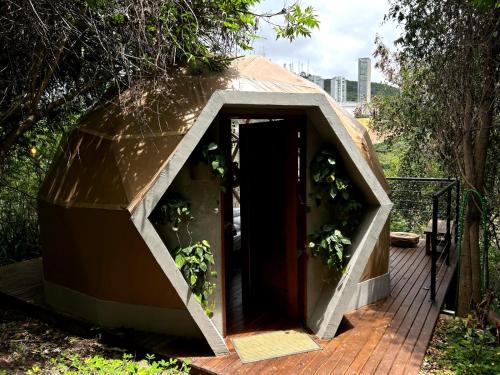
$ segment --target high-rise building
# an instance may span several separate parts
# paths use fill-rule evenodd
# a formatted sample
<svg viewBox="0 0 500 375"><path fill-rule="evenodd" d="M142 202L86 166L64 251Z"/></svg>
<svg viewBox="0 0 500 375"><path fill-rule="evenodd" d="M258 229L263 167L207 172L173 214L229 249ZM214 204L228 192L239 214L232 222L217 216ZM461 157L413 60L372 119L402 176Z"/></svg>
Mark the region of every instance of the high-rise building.
<svg viewBox="0 0 500 375"><path fill-rule="evenodd" d="M316 75L308 74L304 72L301 72L299 75L304 78L314 83L323 89L324 89L324 82L325 80L321 77Z"/></svg>
<svg viewBox="0 0 500 375"><path fill-rule="evenodd" d="M324 79L323 84L323 88L326 92L332 96L332 92L331 87L332 83L332 79Z"/></svg>
<svg viewBox="0 0 500 375"><path fill-rule="evenodd" d="M365 103L370 102L371 98L371 62L370 58L358 58L358 93L357 97L358 99L358 103Z"/></svg>
<svg viewBox="0 0 500 375"><path fill-rule="evenodd" d="M309 80L313 82L323 89L324 87L324 79L322 77L315 75L310 75L306 78Z"/></svg>
<svg viewBox="0 0 500 375"><path fill-rule="evenodd" d="M330 94L337 102L341 103L346 102L347 95L346 94L346 79L341 76L337 76L332 78L331 83L331 90Z"/></svg>

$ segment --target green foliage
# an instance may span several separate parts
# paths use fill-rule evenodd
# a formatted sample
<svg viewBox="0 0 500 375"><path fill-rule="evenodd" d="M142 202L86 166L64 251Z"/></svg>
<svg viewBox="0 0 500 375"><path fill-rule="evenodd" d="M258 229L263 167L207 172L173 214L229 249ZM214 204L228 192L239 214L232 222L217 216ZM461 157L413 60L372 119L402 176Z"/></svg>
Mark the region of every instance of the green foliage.
<svg viewBox="0 0 500 375"><path fill-rule="evenodd" d="M438 373L450 373L459 375L474 374L496 374L500 373L500 351L497 339L492 333L496 330L492 327L484 330L477 328L475 320L469 317L468 319L453 318L444 320L435 331L433 340L429 352L431 354L426 357L426 363L431 363L436 369Z"/></svg>
<svg viewBox="0 0 500 375"><path fill-rule="evenodd" d="M36 198L41 184L50 165L52 159L57 150L65 130L74 125L79 118L79 114L67 113L40 124L37 130L29 131L26 135L13 149L5 163L0 166L0 264L32 258L40 255L40 244L38 222L37 203Z"/></svg>
<svg viewBox="0 0 500 375"><path fill-rule="evenodd" d="M254 14L253 9L261 0L189 0L181 1L159 0L85 0L63 1L41 0L34 2L7 0L2 3L2 21L0 25L0 85L2 92L0 103L0 163L4 163L6 156L25 133L75 106L86 109L96 104L106 102L114 95L131 87L138 88L143 84L150 87L170 79L172 70L181 67L191 68L192 72L221 71L243 50L251 50L261 21L272 23L277 28L277 37L292 40L300 36L309 36L312 29L318 27L318 20L312 8L292 4L273 14Z"/></svg>
<svg viewBox="0 0 500 375"><path fill-rule="evenodd" d="M196 298L201 304L208 316L212 316L212 310L213 306L210 306L209 299L216 285L209 280L209 276L214 277L218 277L215 271L209 272L210 267L214 265L214 259L211 247L208 241L204 240L185 247L177 247L173 252L175 262L194 294Z"/></svg>
<svg viewBox="0 0 500 375"><path fill-rule="evenodd" d="M321 228L313 232L310 236L309 248L311 249L313 256L318 256L322 258L325 264L329 267L339 271L343 269L345 261L349 256L346 252L346 247L352 243L348 238L344 237L340 230L336 229L331 225L323 225Z"/></svg>
<svg viewBox="0 0 500 375"><path fill-rule="evenodd" d="M484 10L496 8L500 8L500 1L498 0L472 0L472 3L480 9Z"/></svg>
<svg viewBox="0 0 500 375"><path fill-rule="evenodd" d="M384 142L373 145L377 154L378 158L383 170L386 177L395 177L400 176L401 159L405 155L407 148L404 143L405 142L399 141L401 142L392 142L394 143Z"/></svg>
<svg viewBox="0 0 500 375"><path fill-rule="evenodd" d="M155 223L164 224L167 219L172 225L171 229L177 232L181 223L186 223L194 219L191 212L191 205L190 201L186 199L179 194L175 193L168 193L164 199L163 197L153 212L152 218Z"/></svg>
<svg viewBox="0 0 500 375"><path fill-rule="evenodd" d="M213 307L209 304L209 299L216 285L210 281L209 278L218 276L216 272L210 272L210 268L214 265L214 259L211 247L208 241L204 240L193 244L191 234L189 230L189 222L194 219L191 210L191 202L179 194L174 192L168 192L160 201L151 216L152 222L156 225L164 225L167 221L171 223L171 229L175 232L180 245L171 251L177 266L197 299L204 309L208 316L211 316ZM189 245L184 246L178 233L182 224L190 240Z"/></svg>
<svg viewBox="0 0 500 375"><path fill-rule="evenodd" d="M211 169L213 174L218 177L222 180L225 178L227 169L227 161L225 156L220 152L217 143L211 142L202 146L202 153L204 161L209 165Z"/></svg>
<svg viewBox="0 0 500 375"><path fill-rule="evenodd" d="M215 284L210 281L210 277L217 277L217 273L209 270L214 264L214 259L211 247L208 241L204 240L198 242L192 243L192 239L188 224L194 219L191 210L191 202L179 194L174 192L168 192L160 201L158 205L153 212L151 219L155 225L163 225L167 221L172 224L171 228L175 233L179 242L179 246L172 250L171 253L177 266L197 299L204 309L208 316L212 315L213 306L209 304L209 299L215 288ZM178 234L182 224L185 224L184 228L190 240L189 245L185 246L182 243L181 238Z"/></svg>
<svg viewBox="0 0 500 375"><path fill-rule="evenodd" d="M310 164L310 172L314 184L319 190L311 194L317 205L326 204L332 210L334 218L331 224L326 224L313 232L309 237L309 246L313 256L319 256L329 268L341 271L348 256L347 248L351 243L347 235L352 235L359 223L362 205L357 198L359 194L351 183L336 153L330 145L319 151Z"/></svg>
<svg viewBox="0 0 500 375"><path fill-rule="evenodd" d="M491 308L494 311L498 314L500 314L500 248L495 244L490 244L488 252L489 279L490 283L489 287L493 293L493 297Z"/></svg>
<svg viewBox="0 0 500 375"><path fill-rule="evenodd" d="M371 94L372 98L376 96L393 96L398 94L399 90L398 88L384 83L372 82L371 85ZM346 101L357 102L357 95L358 81L346 80Z"/></svg>
<svg viewBox="0 0 500 375"><path fill-rule="evenodd" d="M57 358L52 358L49 362L49 369L42 369L39 365L35 365L26 373L30 375L40 373L63 374L71 375L84 374L117 374L115 375L128 374L154 375L158 374L173 375L189 374L190 370L189 364L181 363L175 359L161 360L156 361L154 355L146 355L146 359L138 361L130 354L123 354L122 359L111 359L103 357L99 355L85 358L75 355L67 356L61 356Z"/></svg>
<svg viewBox="0 0 500 375"><path fill-rule="evenodd" d="M395 205L391 214L391 231L402 232L413 232L422 234L432 216L432 194L438 191L443 186L435 183L415 183L407 181L389 181L391 191L390 194L392 200ZM419 156L414 156L412 149L408 146L408 142L405 139L395 138L375 145L375 149L384 173L387 177L410 176L420 177L422 176L445 177L438 162L431 158L429 158L423 163ZM445 199L439 200L440 208L440 212L446 212Z"/></svg>
<svg viewBox="0 0 500 375"><path fill-rule="evenodd" d="M316 28L319 29L319 22L312 6L308 6L302 9L300 5L296 3L284 14L286 23L284 26L275 26L276 38L280 38L287 39L291 41L298 37L310 37L312 30Z"/></svg>
<svg viewBox="0 0 500 375"><path fill-rule="evenodd" d="M337 155L331 148L325 148L318 153L312 161L310 165L310 170L313 180L322 190L328 194L331 199L335 199L338 194L341 194L343 198L347 200L349 197L348 187L350 182L349 182L348 178L338 173L339 168L337 164ZM315 197L318 204L321 202L322 198L321 194L317 194Z"/></svg>

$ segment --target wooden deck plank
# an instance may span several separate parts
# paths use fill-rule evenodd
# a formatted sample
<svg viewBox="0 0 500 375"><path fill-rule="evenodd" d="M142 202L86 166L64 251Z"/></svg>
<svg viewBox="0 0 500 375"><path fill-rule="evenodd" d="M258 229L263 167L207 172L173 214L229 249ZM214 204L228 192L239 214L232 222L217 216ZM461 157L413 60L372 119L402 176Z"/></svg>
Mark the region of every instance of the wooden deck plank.
<svg viewBox="0 0 500 375"><path fill-rule="evenodd" d="M414 253L415 259L419 259L418 266L414 269L410 276L406 278L402 278L395 288L391 293L391 297L387 298L379 307L375 308L377 312L373 319L382 319L381 324L373 324L374 329L370 336L366 341L353 361L346 372L349 374L354 373L358 374L372 354L380 341L384 336L388 327L390 326L394 314L388 314L392 306L400 306L407 297L410 290L413 285L421 276L425 271L426 266L425 257L421 255L422 251L421 249L420 253Z"/></svg>
<svg viewBox="0 0 500 375"><path fill-rule="evenodd" d="M242 364L234 349L230 344L230 355L215 358L204 349L188 351L199 354L190 356L192 368L199 373L218 374L346 374L372 373L414 374L418 372L440 311L440 307L451 280L455 264L445 269L438 282L437 301L433 305L429 300L429 292L426 288L430 282L430 257L425 255L425 241L420 241L416 249L391 248L390 259L391 295L386 299L346 314L346 318L352 327L344 331L331 340L318 340L323 350L246 364ZM32 304L41 304L43 300L43 280L41 259L18 263L0 268L0 292ZM144 334L136 340L137 346L160 355L169 356L176 355L191 344L185 343L181 346L175 345L177 341L161 335ZM261 333L256 326L253 331L242 333L244 335ZM275 329L282 329L277 324ZM257 319L253 325L258 325ZM180 356L181 360L188 358Z"/></svg>
<svg viewBox="0 0 500 375"><path fill-rule="evenodd" d="M427 317L428 310L431 304L429 290L426 288L421 288L405 316L404 320L401 324L394 336L389 347L380 362L377 368L377 373L388 373L390 372L396 356L400 351L404 343L407 339L412 340L408 336L413 326L418 330L419 325L419 317L423 316ZM428 281L430 276L429 274L427 279Z"/></svg>
<svg viewBox="0 0 500 375"><path fill-rule="evenodd" d="M405 318L410 308L418 297L420 291L427 281L428 277L427 267L426 267L420 274L415 283L409 283L407 284L410 288L407 295L402 299L402 303L393 303L386 313L392 318L389 327L384 333L384 335L377 345L374 351L370 355L370 357L361 370L361 374L374 374L381 359L388 349L398 330Z"/></svg>
<svg viewBox="0 0 500 375"><path fill-rule="evenodd" d="M441 310L442 300L443 302L447 290L453 277L454 268L449 267L445 275L444 280L437 292L436 301L431 307L424 326L420 334L417 342L413 349L412 354L405 368L404 374L412 375L418 373L426 352L427 347L430 341Z"/></svg>
<svg viewBox="0 0 500 375"><path fill-rule="evenodd" d="M408 277L408 271L424 258L425 258L425 253L424 246L418 246L416 249L410 252L409 251L405 252L407 254L402 264L394 269L391 273L391 288L394 288L400 281L404 276ZM402 252L402 249L398 249L398 251Z"/></svg>
<svg viewBox="0 0 500 375"><path fill-rule="evenodd" d="M420 336L421 332L429 318L432 319L431 312L434 303L428 299L424 302L423 307L416 317L404 342L397 355L392 357L393 361L392 366L390 369L391 374L404 374L406 365L408 363L416 344L416 342ZM442 293L441 289L445 288L447 281L443 278L438 289L438 293Z"/></svg>
<svg viewBox="0 0 500 375"><path fill-rule="evenodd" d="M395 257L390 259L390 264L388 265L392 268L395 268L399 266L406 256L411 256L412 251L404 251L404 249L400 248L398 248L398 249L392 252L392 254L397 254L394 256Z"/></svg>

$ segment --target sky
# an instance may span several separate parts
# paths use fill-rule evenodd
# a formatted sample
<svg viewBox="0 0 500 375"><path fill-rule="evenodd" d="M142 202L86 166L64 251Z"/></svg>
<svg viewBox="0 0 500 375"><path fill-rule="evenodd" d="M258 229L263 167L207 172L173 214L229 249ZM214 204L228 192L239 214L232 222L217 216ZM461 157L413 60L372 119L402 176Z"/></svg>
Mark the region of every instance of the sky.
<svg viewBox="0 0 500 375"><path fill-rule="evenodd" d="M309 73L319 75L325 78L341 75L350 80L357 80L357 60L361 57L370 57L372 61L372 82L384 82L383 75L374 66L373 52L375 48L374 41L377 34L381 36L388 47L393 47L393 41L398 38L399 31L396 25L392 23L383 23L383 18L389 7L388 0L300 0L301 6L312 5L315 9L320 22L320 28L314 30L311 37L297 39L292 43L286 40L276 40L272 27L262 22L259 34L263 38L254 42L254 54L264 55L282 66L286 62L287 68L292 61L297 72L300 62L306 72L309 60ZM275 11L283 8L284 4L294 4L294 0L263 0L255 10L258 12Z"/></svg>

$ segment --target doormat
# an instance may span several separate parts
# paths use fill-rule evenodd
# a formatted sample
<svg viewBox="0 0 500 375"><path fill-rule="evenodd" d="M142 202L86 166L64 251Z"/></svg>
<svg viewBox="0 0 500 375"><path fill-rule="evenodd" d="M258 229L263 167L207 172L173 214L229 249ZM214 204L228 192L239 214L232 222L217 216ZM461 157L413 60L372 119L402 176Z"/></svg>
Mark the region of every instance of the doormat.
<svg viewBox="0 0 500 375"><path fill-rule="evenodd" d="M285 356L307 352L321 349L320 345L313 341L308 334L302 332L290 330L278 331L237 338L232 338L233 345L238 355L243 363L248 363L275 358Z"/></svg>

